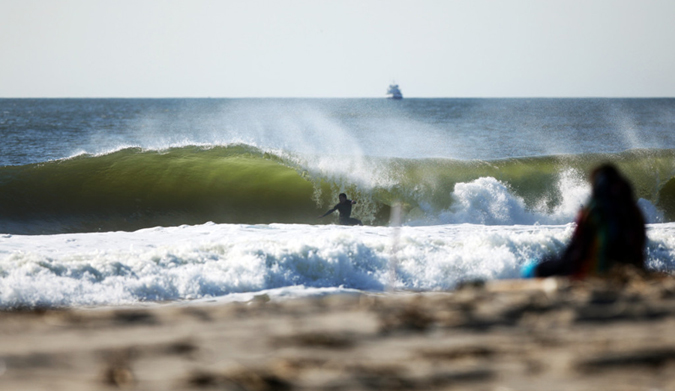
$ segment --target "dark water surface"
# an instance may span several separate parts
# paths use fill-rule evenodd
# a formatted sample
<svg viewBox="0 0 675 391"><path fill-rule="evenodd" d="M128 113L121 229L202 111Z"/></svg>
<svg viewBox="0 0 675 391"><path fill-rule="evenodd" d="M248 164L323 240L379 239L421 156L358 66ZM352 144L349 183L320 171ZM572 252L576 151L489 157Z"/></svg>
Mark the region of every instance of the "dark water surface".
<svg viewBox="0 0 675 391"><path fill-rule="evenodd" d="M399 101L380 99L0 99L0 165L19 165L69 157L79 153L99 154L131 146L152 149L189 145L226 145L237 143L304 153L425 158L431 157L487 160L514 157L586 153L614 153L636 148L675 148L675 99L406 99Z"/></svg>

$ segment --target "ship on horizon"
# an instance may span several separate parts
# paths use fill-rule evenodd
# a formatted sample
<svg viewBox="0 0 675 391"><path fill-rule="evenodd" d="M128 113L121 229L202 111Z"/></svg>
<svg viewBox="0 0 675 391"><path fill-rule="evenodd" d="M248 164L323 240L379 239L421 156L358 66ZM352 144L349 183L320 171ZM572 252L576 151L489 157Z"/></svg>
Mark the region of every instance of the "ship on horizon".
<svg viewBox="0 0 675 391"><path fill-rule="evenodd" d="M387 98L392 99L402 99L403 97L398 85L399 84L392 83L389 87L386 95L391 95Z"/></svg>

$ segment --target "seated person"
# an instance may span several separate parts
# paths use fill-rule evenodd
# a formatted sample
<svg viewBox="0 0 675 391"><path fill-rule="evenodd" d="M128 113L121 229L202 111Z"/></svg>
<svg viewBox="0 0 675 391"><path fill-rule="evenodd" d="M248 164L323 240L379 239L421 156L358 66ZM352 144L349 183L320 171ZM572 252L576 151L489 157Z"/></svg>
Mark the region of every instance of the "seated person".
<svg viewBox="0 0 675 391"><path fill-rule="evenodd" d="M581 278L591 274L600 275L605 274L615 265L628 264L644 270L644 251L646 240L645 225L643 217L634 199L632 187L613 165L605 164L595 169L591 174L592 194L588 204L580 212L577 219L577 226L569 244L561 256L546 258L540 263L529 270L523 270L526 277L543 277L559 275Z"/></svg>

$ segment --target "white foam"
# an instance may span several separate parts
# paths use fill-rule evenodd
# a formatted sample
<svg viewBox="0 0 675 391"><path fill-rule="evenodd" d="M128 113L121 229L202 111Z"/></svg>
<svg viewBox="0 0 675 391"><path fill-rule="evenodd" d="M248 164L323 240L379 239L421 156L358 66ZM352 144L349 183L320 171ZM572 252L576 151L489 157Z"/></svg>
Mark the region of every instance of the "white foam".
<svg viewBox="0 0 675 391"><path fill-rule="evenodd" d="M665 221L664 213L656 208L651 202L645 199L640 198L637 203L647 223L660 223Z"/></svg>
<svg viewBox="0 0 675 391"><path fill-rule="evenodd" d="M0 307L137 305L141 303L190 300L211 301L245 301L262 294L277 298L372 291L379 292L390 288L422 291L451 289L462 280L517 278L521 267L530 260L562 251L575 225L486 226L469 224L390 228L386 227L359 227L295 225L218 225L210 223L205 225L146 229L134 232L120 232L34 236L4 235L0 237ZM649 225L648 263L653 269L675 270L675 223Z"/></svg>
<svg viewBox="0 0 675 391"><path fill-rule="evenodd" d="M667 223L663 224L651 224L647 226L647 234L649 239L646 251L648 267L655 270L666 271L672 272L675 268L675 223Z"/></svg>
<svg viewBox="0 0 675 391"><path fill-rule="evenodd" d="M516 224L534 224L535 216L528 212L523 199L511 193L505 184L491 177L483 177L468 183L457 183L452 194L453 204L450 208L440 214L439 219L444 224L468 223L493 225Z"/></svg>
<svg viewBox="0 0 675 391"><path fill-rule="evenodd" d="M297 292L309 289L328 289L335 293L353 290L384 291L390 280L390 257L398 257L394 288L429 290L452 288L457 282L469 278L500 278L517 276L519 268L526 260L560 248L568 233L568 227L490 227L470 225L422 227L402 227L396 255L391 252L392 228L292 225L207 225L147 229L135 232L120 232L39 236L13 236L0 238L0 307L24 306L121 305L155 301L204 299L293 287L303 287Z"/></svg>
<svg viewBox="0 0 675 391"><path fill-rule="evenodd" d="M528 208L523 198L515 194L506 184L492 177L483 177L467 183L457 183L452 194L453 204L449 209L442 211L434 220L431 208L427 208L427 219L420 221L412 221L409 225L434 224L459 224L464 223L494 225L505 225L520 224L524 225L537 224L556 225L574 222L580 209L588 199L590 195L590 188L581 175L572 170L568 170L560 175L557 185L557 189L560 194L560 201L553 209L549 210L546 205L548 200L543 198L535 208ZM638 204L647 223L658 223L663 222L663 213L647 200L639 199Z"/></svg>
<svg viewBox="0 0 675 391"><path fill-rule="evenodd" d="M523 198L513 193L507 185L493 177L483 177L467 183L457 183L451 195L453 200L452 206L438 215L438 223L445 224L454 224L465 223L490 225L535 224L564 224L573 222L577 212L589 194L588 186L580 182L573 173L563 173L560 177L558 185L562 200L552 211L546 207L546 200L541 200L538 206L534 208L528 208Z"/></svg>

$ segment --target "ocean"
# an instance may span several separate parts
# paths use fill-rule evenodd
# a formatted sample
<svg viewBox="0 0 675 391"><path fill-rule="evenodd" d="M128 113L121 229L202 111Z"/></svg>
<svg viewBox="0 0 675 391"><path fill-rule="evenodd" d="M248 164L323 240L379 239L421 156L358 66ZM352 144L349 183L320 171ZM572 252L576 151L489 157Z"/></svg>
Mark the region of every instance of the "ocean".
<svg viewBox="0 0 675 391"><path fill-rule="evenodd" d="M246 301L261 295L274 299L366 292L429 291L450 290L463 281L517 278L524 263L563 250L574 228L575 216L590 194L587 173L602 162L614 162L632 183L648 225L647 265L654 270L675 271L675 99L283 99L0 99L0 308L131 306L162 303ZM357 202L352 214L366 225L351 227L337 225L337 216L317 218L336 204L341 191Z"/></svg>

